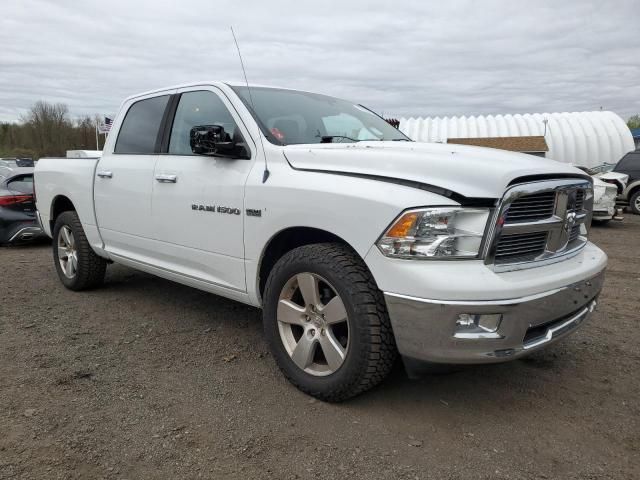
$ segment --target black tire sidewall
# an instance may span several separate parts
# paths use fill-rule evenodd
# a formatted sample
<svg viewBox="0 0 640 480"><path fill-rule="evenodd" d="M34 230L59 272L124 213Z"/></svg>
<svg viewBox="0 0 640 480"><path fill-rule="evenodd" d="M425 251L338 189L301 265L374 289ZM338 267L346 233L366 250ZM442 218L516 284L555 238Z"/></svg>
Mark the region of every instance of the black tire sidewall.
<svg viewBox="0 0 640 480"><path fill-rule="evenodd" d="M281 369L290 380L304 391L310 392L319 391L330 391L347 389L351 385L357 384L366 366L370 345L368 341L370 333L368 326L359 321L359 313L348 289L348 283L338 268L327 263L313 263L303 260L291 260L291 256L287 253L278 263L284 263L278 268L274 268L274 277L270 278L265 292L263 316L265 335L277 363ZM326 376L315 376L301 370L293 361L286 350L280 336L277 319L277 307L280 293L287 281L297 274L306 272L313 273L327 280L342 299L347 313L349 332L349 341L347 355L343 364L336 372Z"/></svg>
<svg viewBox="0 0 640 480"><path fill-rule="evenodd" d="M60 280L66 288L73 290L82 288L83 280L83 271L85 259L79 244L85 237L80 225L78 215L74 212L69 211L61 213L57 218L54 226L53 235L53 254L55 267ZM63 226L68 226L71 230L74 236L74 240L78 254L78 265L76 275L72 278L68 278L64 273L60 264L58 256L58 236L60 231Z"/></svg>

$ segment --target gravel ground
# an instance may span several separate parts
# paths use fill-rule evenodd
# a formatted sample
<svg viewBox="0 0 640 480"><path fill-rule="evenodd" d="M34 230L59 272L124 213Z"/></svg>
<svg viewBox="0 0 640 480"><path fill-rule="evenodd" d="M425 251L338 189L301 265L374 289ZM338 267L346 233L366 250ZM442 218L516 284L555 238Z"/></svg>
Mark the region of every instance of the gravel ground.
<svg viewBox="0 0 640 480"><path fill-rule="evenodd" d="M130 479L243 478L391 478L395 479L530 478L640 478L640 332L638 321L640 282L640 217L628 214L624 222L593 228L592 239L610 255L608 275L600 305L591 320L577 334L525 360L500 365L471 367L450 374L409 381L400 367L380 388L338 406L314 401L288 384L274 365L262 338L260 311L120 266L109 266L105 288L80 294L65 290L56 277L48 244L0 249L0 478L126 478Z"/></svg>

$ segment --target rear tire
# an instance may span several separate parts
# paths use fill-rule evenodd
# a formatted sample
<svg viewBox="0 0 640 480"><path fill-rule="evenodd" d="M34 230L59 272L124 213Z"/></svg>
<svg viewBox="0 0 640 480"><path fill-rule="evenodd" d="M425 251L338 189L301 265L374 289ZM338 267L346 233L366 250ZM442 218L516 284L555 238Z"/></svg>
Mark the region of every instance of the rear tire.
<svg viewBox="0 0 640 480"><path fill-rule="evenodd" d="M66 211L59 215L56 220L53 231L53 251L54 263L60 280L66 288L76 291L84 290L97 287L103 283L107 264L106 260L96 254L91 247L87 239L76 211Z"/></svg>
<svg viewBox="0 0 640 480"><path fill-rule="evenodd" d="M640 190L636 190L631 196L630 198L629 205L632 212L637 215L640 215Z"/></svg>
<svg viewBox="0 0 640 480"><path fill-rule="evenodd" d="M361 393L380 383L392 369L397 353L384 298L363 261L349 247L335 243L325 243L299 247L287 253L276 263L267 280L264 296L263 320L266 339L277 364L289 381L302 391L323 401L336 402L345 400ZM297 348L306 349L302 356Z"/></svg>

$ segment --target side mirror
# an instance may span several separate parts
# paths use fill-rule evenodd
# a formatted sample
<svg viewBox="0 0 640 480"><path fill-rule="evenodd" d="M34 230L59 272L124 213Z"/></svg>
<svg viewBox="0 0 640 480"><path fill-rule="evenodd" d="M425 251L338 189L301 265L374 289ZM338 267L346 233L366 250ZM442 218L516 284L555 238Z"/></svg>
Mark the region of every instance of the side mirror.
<svg viewBox="0 0 640 480"><path fill-rule="evenodd" d="M221 125L199 125L190 129L190 146L194 154L232 158L250 159L250 155L242 138L240 136L240 141L231 138Z"/></svg>

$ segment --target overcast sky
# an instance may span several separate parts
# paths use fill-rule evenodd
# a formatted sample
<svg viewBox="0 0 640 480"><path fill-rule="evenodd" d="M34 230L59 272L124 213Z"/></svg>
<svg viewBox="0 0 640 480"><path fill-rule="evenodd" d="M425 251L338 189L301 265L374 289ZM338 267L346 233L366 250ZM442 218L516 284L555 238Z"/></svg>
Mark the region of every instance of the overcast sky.
<svg viewBox="0 0 640 480"><path fill-rule="evenodd" d="M351 99L391 116L418 116L596 110L602 107L626 117L640 112L640 8L638 0L472 1L333 1L312 2L183 0L173 2L158 0L0 0L0 120L15 121L37 100L67 103L73 116L84 114L114 114L125 96L155 88L205 79L236 80L243 78L229 26L234 25L250 82L311 90Z"/></svg>

